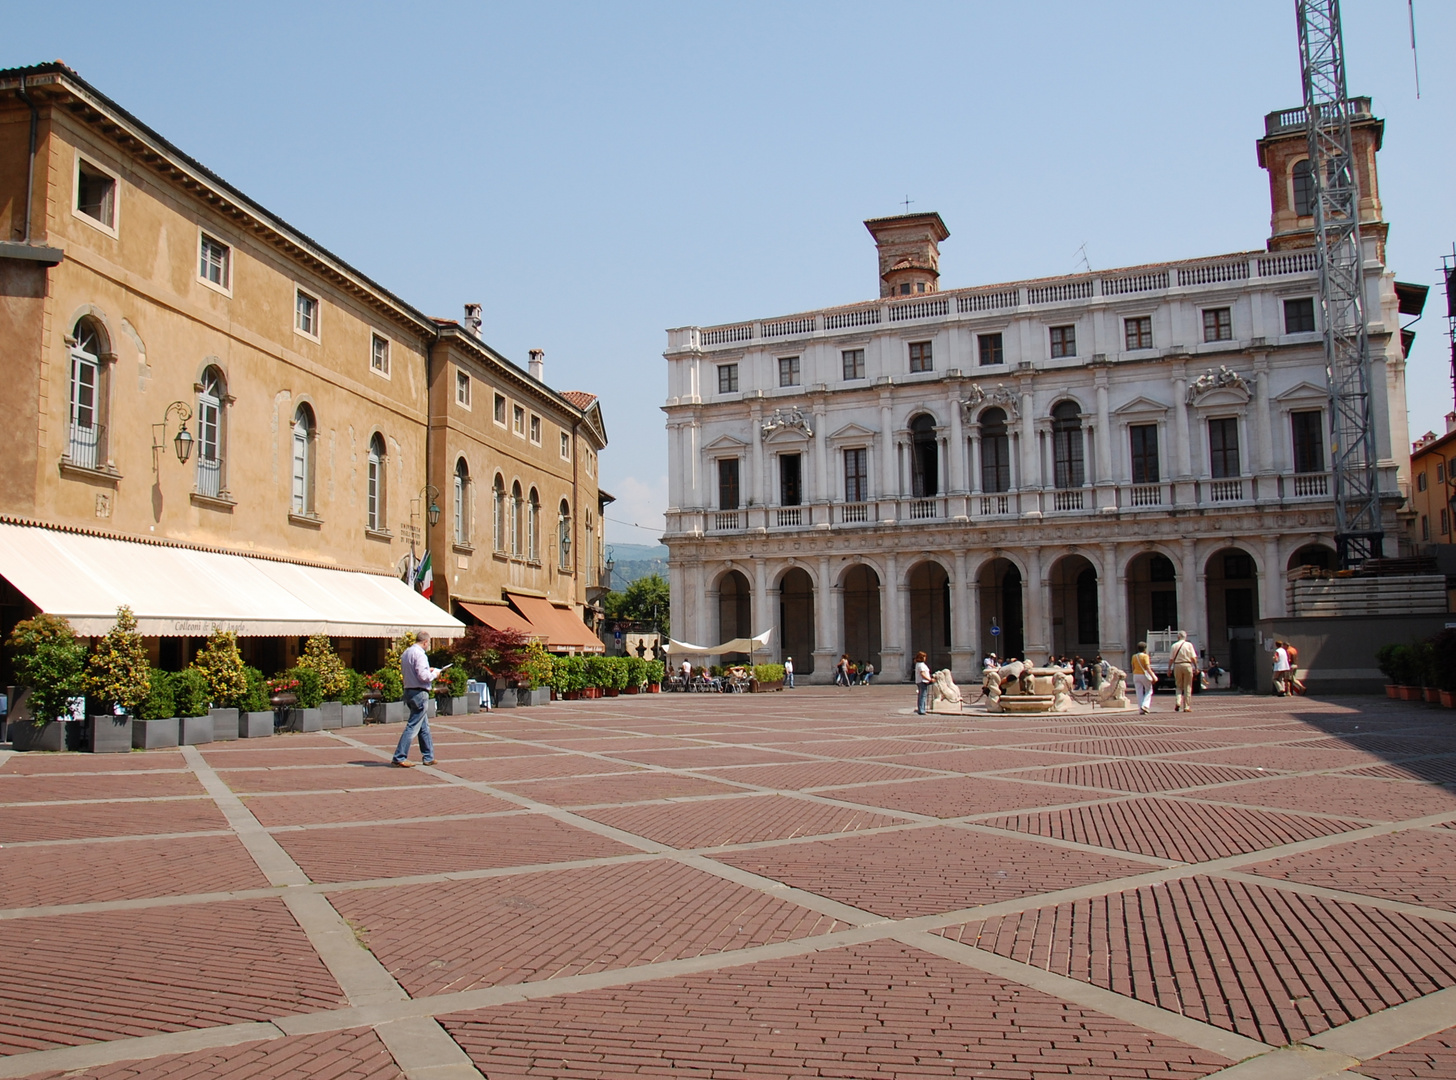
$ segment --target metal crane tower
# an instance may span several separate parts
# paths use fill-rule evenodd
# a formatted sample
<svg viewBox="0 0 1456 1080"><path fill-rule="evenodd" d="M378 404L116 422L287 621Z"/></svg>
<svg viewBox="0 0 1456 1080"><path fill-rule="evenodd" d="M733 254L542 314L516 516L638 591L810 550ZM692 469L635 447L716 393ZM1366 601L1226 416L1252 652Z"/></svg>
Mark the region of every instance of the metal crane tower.
<svg viewBox="0 0 1456 1080"><path fill-rule="evenodd" d="M1330 405L1332 471L1336 517L1335 541L1342 569L1382 556L1383 536L1375 438L1370 395L1370 366L1360 231L1358 178L1352 148L1350 120L1353 107L1348 97L1338 0L1296 0L1304 103L1307 121L1321 305Z"/></svg>

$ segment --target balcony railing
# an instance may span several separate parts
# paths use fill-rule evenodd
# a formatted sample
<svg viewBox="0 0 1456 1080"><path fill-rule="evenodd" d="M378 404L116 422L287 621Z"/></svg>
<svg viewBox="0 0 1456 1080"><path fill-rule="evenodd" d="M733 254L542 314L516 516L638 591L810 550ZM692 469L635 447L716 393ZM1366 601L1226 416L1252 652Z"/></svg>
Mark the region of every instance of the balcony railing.
<svg viewBox="0 0 1456 1080"><path fill-rule="evenodd" d="M1161 484L1152 484L1150 485L1133 485L1129 492L1129 505L1133 507L1163 506L1163 490Z"/></svg>
<svg viewBox="0 0 1456 1080"><path fill-rule="evenodd" d="M938 512L937 499L915 499L909 503L909 519L914 520L921 520L934 519L939 516Z"/></svg>
<svg viewBox="0 0 1456 1080"><path fill-rule="evenodd" d="M222 464L220 460L200 458L197 463L196 490L199 495L214 498L219 496L221 489Z"/></svg>
<svg viewBox="0 0 1456 1080"><path fill-rule="evenodd" d="M800 527L803 523L803 507L792 507L790 508L780 508L776 510L776 523L778 527Z"/></svg>
<svg viewBox="0 0 1456 1080"><path fill-rule="evenodd" d="M1080 488L1075 490L1059 490L1054 493L1054 510L1059 511L1081 511L1084 507L1083 492Z"/></svg>
<svg viewBox="0 0 1456 1080"><path fill-rule="evenodd" d="M1294 474L1294 496L1299 498L1328 496L1329 491L1329 473L1324 473Z"/></svg>
<svg viewBox="0 0 1456 1080"><path fill-rule="evenodd" d="M979 496L978 502L981 516L1005 516L1011 514L1011 495L1004 493Z"/></svg>
<svg viewBox="0 0 1456 1080"><path fill-rule="evenodd" d="M97 423L87 426L72 422L70 426L67 453L70 464L86 469L98 469L101 461L101 449L105 443L105 427Z"/></svg>
<svg viewBox="0 0 1456 1080"><path fill-rule="evenodd" d="M1232 480L1214 480L1209 483L1209 494L1211 502L1227 502L1243 500L1243 485L1242 480L1234 479Z"/></svg>
<svg viewBox="0 0 1456 1080"><path fill-rule="evenodd" d="M739 511L722 511L711 514L712 530L717 531L730 531L737 530L742 527L740 523L741 519Z"/></svg>
<svg viewBox="0 0 1456 1080"><path fill-rule="evenodd" d="M840 517L841 522L847 524L868 522L868 503L851 503L842 505Z"/></svg>

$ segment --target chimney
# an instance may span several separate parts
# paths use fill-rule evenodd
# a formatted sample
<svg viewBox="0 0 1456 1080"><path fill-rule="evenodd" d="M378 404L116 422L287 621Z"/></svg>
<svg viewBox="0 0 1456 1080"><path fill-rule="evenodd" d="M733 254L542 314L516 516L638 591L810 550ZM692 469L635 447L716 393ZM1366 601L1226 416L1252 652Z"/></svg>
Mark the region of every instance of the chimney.
<svg viewBox="0 0 1456 1080"><path fill-rule="evenodd" d="M530 349L529 354L529 376L544 385L544 349Z"/></svg>
<svg viewBox="0 0 1456 1080"><path fill-rule="evenodd" d="M464 307L464 316L463 323L465 330L479 339L482 322L481 314L482 305L478 303L466 303Z"/></svg>
<svg viewBox="0 0 1456 1080"><path fill-rule="evenodd" d="M938 243L948 237L949 233L938 213L930 212L871 219L863 222L874 238L878 248L881 297L904 296L938 292Z"/></svg>
<svg viewBox="0 0 1456 1080"><path fill-rule="evenodd" d="M1446 430L1448 434L1456 430L1456 410L1445 414Z"/></svg>

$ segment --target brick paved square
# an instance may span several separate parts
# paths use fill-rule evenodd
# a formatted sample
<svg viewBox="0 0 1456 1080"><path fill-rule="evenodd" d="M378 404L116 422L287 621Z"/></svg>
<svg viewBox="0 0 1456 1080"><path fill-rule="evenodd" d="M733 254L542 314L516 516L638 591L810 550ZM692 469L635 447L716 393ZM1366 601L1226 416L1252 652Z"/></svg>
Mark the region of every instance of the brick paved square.
<svg viewBox="0 0 1456 1080"><path fill-rule="evenodd" d="M563 870L489 879L354 892L337 897L338 910L363 930L367 945L413 997L574 975L720 952L829 933L848 924L676 862L623 863L597 869Z"/></svg>
<svg viewBox="0 0 1456 1080"><path fill-rule="evenodd" d="M446 815L494 813L518 809L517 804L483 793L453 785L432 784L425 787L415 786L363 791L309 794L254 795L243 797L246 807L266 826L302 825L328 823L393 821L404 818L432 817Z"/></svg>
<svg viewBox="0 0 1456 1080"><path fill-rule="evenodd" d="M0 805L39 802L142 798L181 795L203 795L204 790L194 774L187 772L138 771L120 774L74 775L20 775L0 774Z"/></svg>
<svg viewBox="0 0 1456 1080"><path fill-rule="evenodd" d="M12 908L177 895L268 887L267 881L234 835L157 840L131 839L72 844L0 848L0 904ZM126 804L111 804L120 814L125 812Z"/></svg>
<svg viewBox="0 0 1456 1080"><path fill-rule="evenodd" d="M186 765L180 751L163 749L141 753L93 755L73 753L27 753L15 755L0 768L0 775L40 775L124 772L185 769Z"/></svg>
<svg viewBox="0 0 1456 1080"><path fill-rule="evenodd" d="M356 747L341 745L331 747L317 746L293 746L286 744L275 747L255 747L246 744L256 740L239 740L244 746L230 745L226 746L206 745L199 748L205 760L217 771L247 768L266 768L313 765L339 765L376 760L369 754Z"/></svg>
<svg viewBox="0 0 1456 1080"><path fill-rule="evenodd" d="M866 761L832 761L756 766L739 766L709 770L709 774L725 780L787 790L803 790L813 788L824 788L847 784L870 783L913 778L923 778L932 774L917 769Z"/></svg>
<svg viewBox="0 0 1456 1080"><path fill-rule="evenodd" d="M1097 798L1099 793L1054 786L1017 782L1014 778L941 777L847 788L823 789L820 794L850 802L942 818L955 818L998 811L1084 801Z"/></svg>
<svg viewBox="0 0 1456 1080"><path fill-rule="evenodd" d="M806 760L806 754L748 746L706 746L660 750L630 750L615 752L612 756L617 759L661 768L702 769L735 765L763 764Z"/></svg>
<svg viewBox="0 0 1456 1080"><path fill-rule="evenodd" d="M263 1042L251 1042L195 1053L167 1055L143 1060L127 1061L82 1071L34 1073L25 1080L271 1080L303 1076L342 1080L400 1080L404 1077L387 1048L371 1028L356 1028L343 1031L281 1038Z"/></svg>
<svg viewBox="0 0 1456 1080"><path fill-rule="evenodd" d="M1449 1080L1456 1075L1456 1026L1408 1044L1364 1062L1351 1071L1374 1080Z"/></svg>
<svg viewBox="0 0 1456 1080"><path fill-rule="evenodd" d="M8 807L0 813L0 844L34 841L78 839L204 831L228 828L226 820L210 798L198 797L151 802L113 803L82 803L59 808L47 805Z"/></svg>
<svg viewBox="0 0 1456 1080"><path fill-rule="evenodd" d="M761 795L738 798L712 799L693 802L582 810L586 817L677 848L714 847L796 837L845 833L905 823L905 818L779 795Z"/></svg>
<svg viewBox="0 0 1456 1080"><path fill-rule="evenodd" d="M1151 796L1053 811L1031 811L984 820L985 825L1184 862L1199 862L1361 828L1362 822L1301 816L1262 810L1209 805L1185 799L1171 800Z"/></svg>
<svg viewBox="0 0 1456 1080"><path fill-rule="evenodd" d="M637 849L538 814L477 820L406 823L277 833L275 838L313 881L333 883L545 863L628 854Z"/></svg>
<svg viewBox="0 0 1456 1080"><path fill-rule="evenodd" d="M1449 830L1412 830L1341 844L1248 867L1245 872L1276 879L1289 880L1456 912L1456 836Z"/></svg>
<svg viewBox="0 0 1456 1080"><path fill-rule="evenodd" d="M5 987L5 1007L0 1010L0 1054L265 1019L340 1006L344 997L280 899L269 899L50 916L6 922L6 947L0 951L0 984Z"/></svg>
<svg viewBox="0 0 1456 1080"><path fill-rule="evenodd" d="M1006 775L1009 779L1081 786L1111 790L1144 792L1167 791L1255 778L1260 775L1256 770L1145 759L1133 759L1041 769L1017 771Z"/></svg>
<svg viewBox="0 0 1456 1080"><path fill-rule="evenodd" d="M939 933L956 941L1087 982L1278 1046L1456 984L1456 926L1279 890L1206 877L1196 877L948 928Z"/></svg>
<svg viewBox="0 0 1456 1080"><path fill-rule="evenodd" d="M979 748L897 754L885 758L887 762L916 768L970 774L1050 766L1082 760L1075 755L1031 749Z"/></svg>
<svg viewBox="0 0 1456 1080"><path fill-rule="evenodd" d="M1148 864L1028 841L945 827L934 826L910 830L768 847L713 855L716 860L888 917L901 918L927 915L1147 872Z"/></svg>
<svg viewBox="0 0 1456 1080"><path fill-rule="evenodd" d="M1370 766L1349 770L1349 775L1425 781L1456 787L1456 756L1406 760L1401 762Z"/></svg>
<svg viewBox="0 0 1456 1080"><path fill-rule="evenodd" d="M253 793L304 791L338 791L364 788L433 786L441 782L426 769L404 770L392 767L388 761L361 756L356 750L356 762L334 766L308 766L249 769L234 769L218 773L232 790L240 794Z"/></svg>
<svg viewBox="0 0 1456 1080"><path fill-rule="evenodd" d="M1376 820L1400 820L1444 813L1456 813L1456 791L1439 786L1342 775L1271 778L1253 783L1232 785L1207 793L1208 797L1226 801L1307 811L1342 814Z"/></svg>
<svg viewBox="0 0 1456 1080"><path fill-rule="evenodd" d="M452 760L442 752L437 759L450 773L466 779L494 784L553 778L638 772L641 768L631 763L569 753L520 757Z"/></svg>
<svg viewBox="0 0 1456 1080"><path fill-rule="evenodd" d="M883 943L740 967L712 975L698 975L450 1015L441 1022L491 1080L557 1077L605 1080L637 1075L710 1078L837 1077L877 1080L896 1077L965 1077L1138 1076L1193 1080L1230 1063L1226 1059L896 943Z"/></svg>
<svg viewBox="0 0 1456 1080"><path fill-rule="evenodd" d="M1199 752L1171 754L1166 756L1182 761L1266 769L1267 770L1299 772L1341 769L1380 761L1379 756L1349 750L1312 748L1308 743L1229 747Z"/></svg>
<svg viewBox="0 0 1456 1080"><path fill-rule="evenodd" d="M640 770L636 772L595 777L551 779L521 783L501 784L501 788L519 796L558 806L581 806L691 797L731 793L741 789L703 777L673 773Z"/></svg>

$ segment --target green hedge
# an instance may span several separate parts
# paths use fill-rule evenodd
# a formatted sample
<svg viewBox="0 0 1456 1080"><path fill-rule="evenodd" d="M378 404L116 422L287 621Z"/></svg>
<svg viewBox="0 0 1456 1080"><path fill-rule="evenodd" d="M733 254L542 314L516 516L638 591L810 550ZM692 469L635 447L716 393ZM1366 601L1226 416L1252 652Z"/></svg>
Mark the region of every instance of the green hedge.
<svg viewBox="0 0 1456 1080"><path fill-rule="evenodd" d="M752 669L754 679L760 682L772 682L785 680L785 667L780 664L755 664Z"/></svg>
<svg viewBox="0 0 1456 1080"><path fill-rule="evenodd" d="M592 656L553 656L550 685L559 696L593 687L620 690L628 687L662 682L665 665L660 661L650 661L632 656L614 657Z"/></svg>

